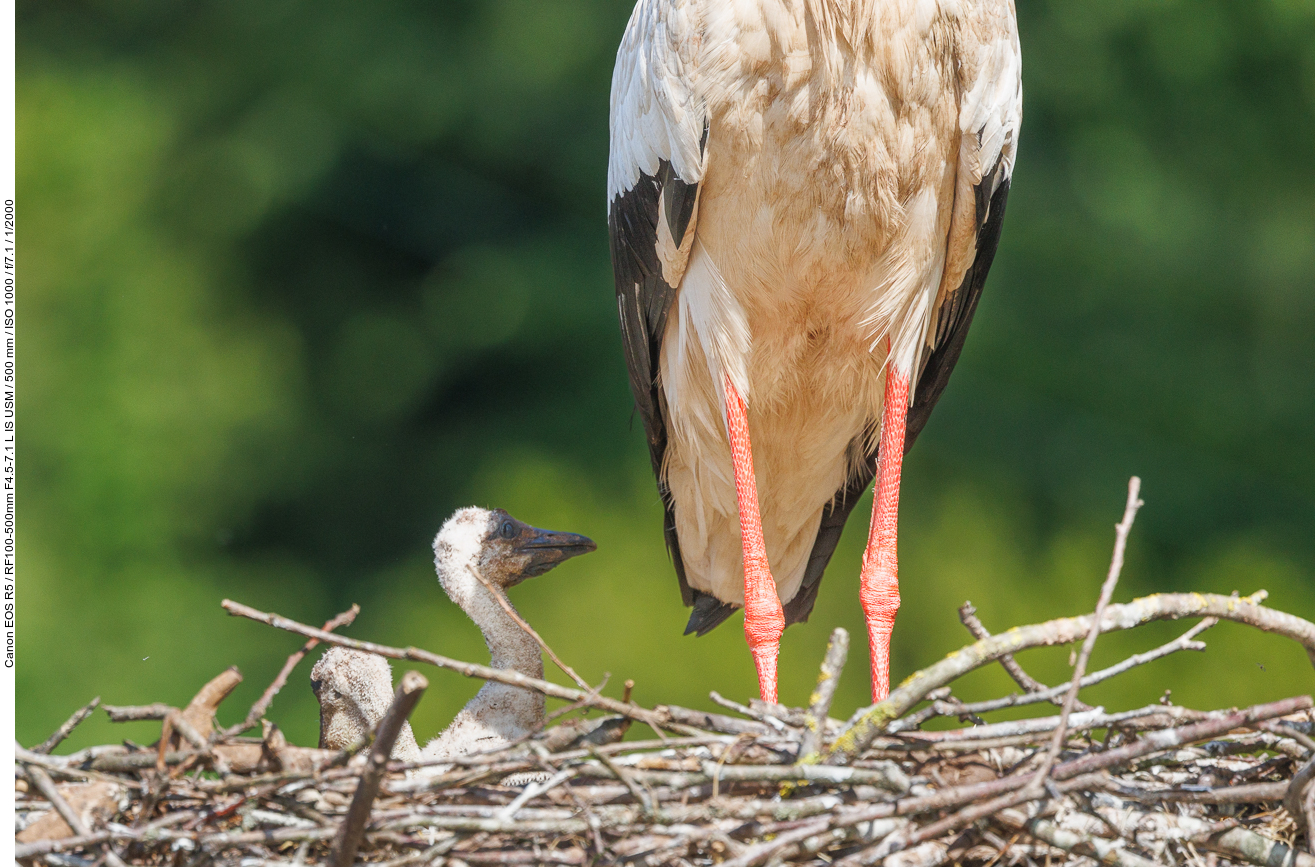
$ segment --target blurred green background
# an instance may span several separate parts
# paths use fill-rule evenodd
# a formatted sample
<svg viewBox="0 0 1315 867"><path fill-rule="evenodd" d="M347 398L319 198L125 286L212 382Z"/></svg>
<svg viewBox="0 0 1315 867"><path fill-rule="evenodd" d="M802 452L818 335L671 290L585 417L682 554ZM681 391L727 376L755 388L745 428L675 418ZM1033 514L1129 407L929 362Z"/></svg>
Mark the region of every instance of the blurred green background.
<svg viewBox="0 0 1315 867"><path fill-rule="evenodd" d="M661 514L621 362L606 237L604 200L610 70L631 0L444 0L437 2L26 0L18 5L20 312L19 741L32 745L95 694L108 703L184 702L208 677L235 663L247 677L220 717L234 722L272 678L296 639L220 611L224 596L316 624L356 601L364 611L349 634L484 661L479 634L434 582L429 541L446 515L465 503L504 507L529 523L590 534L600 550L516 589L513 601L561 655L590 680L635 678L637 700L707 706L710 688L743 701L756 692L739 616L707 639L681 638L686 617L659 533ZM1158 590L1270 591L1274 606L1315 616L1315 0L1020 0L1026 98L1024 131L1002 246L957 374L905 467L901 541L903 596L893 659L897 678L965 643L955 607L971 598L990 629L1091 610L1131 473L1145 478L1144 500L1118 599ZM1211 649L1162 661L1083 696L1121 709L1154 700L1170 685L1178 701L1212 708L1311 690L1312 670L1297 647L1227 623L1205 634ZM856 579L869 506L859 505L809 623L785 634L781 674L783 700L805 702L831 627L863 634ZM315 743L316 713L304 663L269 712L296 743ZM479 684L436 670L415 722L422 738L441 728ZM114 727L98 714L62 748L154 736L151 724ZM1094 665L1165 639L1181 627L1167 625L1101 640ZM867 661L857 652L844 677L837 715L867 703ZM1023 657L1043 680L1066 678L1066 650ZM963 686L966 698L1003 694L1009 682L993 668Z"/></svg>

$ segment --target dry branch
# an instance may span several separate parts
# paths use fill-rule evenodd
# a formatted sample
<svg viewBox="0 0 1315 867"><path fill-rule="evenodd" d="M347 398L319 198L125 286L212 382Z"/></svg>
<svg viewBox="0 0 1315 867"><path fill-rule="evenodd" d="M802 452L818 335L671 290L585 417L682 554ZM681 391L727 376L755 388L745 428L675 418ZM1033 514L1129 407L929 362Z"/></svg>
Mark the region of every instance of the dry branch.
<svg viewBox="0 0 1315 867"><path fill-rule="evenodd" d="M379 724L375 739L346 817L340 827L328 862L331 867L351 867L386 770L388 761L399 732L428 686L427 680L417 672L409 671L402 676L391 706Z"/></svg>
<svg viewBox="0 0 1315 867"><path fill-rule="evenodd" d="M56 730L45 742L32 748L31 752L39 754L48 754L64 740L68 737L75 728L89 717L100 704L100 697L98 696L85 706L77 711Z"/></svg>
<svg viewBox="0 0 1315 867"><path fill-rule="evenodd" d="M265 613L225 599L221 606L232 615L245 617L287 631L317 639L321 642L377 654L389 658L425 663L473 677L539 692L547 696L627 716L653 726L683 731L685 727L667 722L651 710L584 691L561 686L541 679L532 678L510 669L496 669L488 666L456 660L413 647L403 649L342 637L298 623L273 613Z"/></svg>
<svg viewBox="0 0 1315 867"><path fill-rule="evenodd" d="M304 657L320 643L317 639L311 638L300 649L289 656L279 673L254 704L242 721L223 731L224 737L231 737L256 726L271 704L274 698L282 688L291 672ZM331 632L337 629L351 624L360 611L359 605L353 604L351 608L326 622L322 628L326 632Z"/></svg>
<svg viewBox="0 0 1315 867"><path fill-rule="evenodd" d="M1004 654L998 661L1015 682L1028 694L1048 694L1047 701L1053 701L1061 695L1067 687L1058 688L1058 691L1052 690L1029 675L1014 658L1011 654ZM969 600L959 607L960 620L973 636L979 640L988 638L992 635L976 615L976 609Z"/></svg>
<svg viewBox="0 0 1315 867"><path fill-rule="evenodd" d="M1031 784L1038 793L1048 777L1051 769L1058 758L1068 731L1068 721L1076 703L1080 685L1096 641L1101 631L1100 622L1109 604L1122 570L1127 541L1137 512L1143 503L1140 499L1141 480L1134 475L1129 482L1127 501L1122 521L1116 527L1116 540L1110 566L1105 580L1102 585L1090 628L1079 653L1069 687L1063 703L1059 721L1054 731L1048 751Z"/></svg>
<svg viewBox="0 0 1315 867"><path fill-rule="evenodd" d="M930 692L1006 654L1029 648L1070 644L1082 639L1089 633L1095 620L1092 614L1015 628L956 651L937 663L910 676L882 702L867 710L850 729L839 738L825 758L833 762L849 761L868 748L887 725L910 710ZM1174 620L1186 617L1210 617L1242 623L1295 640L1310 652L1315 653L1315 624L1293 615L1259 605L1267 594L1262 590L1243 598L1215 594L1185 593L1158 594L1107 607L1100 622L1101 633L1128 629L1158 620Z"/></svg>
<svg viewBox="0 0 1315 867"><path fill-rule="evenodd" d="M842 628L837 628L833 632L820 670L816 688L810 697L808 712L805 720L803 737L797 754L802 761L816 756L824 746L825 731L831 705L847 658L849 642L848 632Z"/></svg>

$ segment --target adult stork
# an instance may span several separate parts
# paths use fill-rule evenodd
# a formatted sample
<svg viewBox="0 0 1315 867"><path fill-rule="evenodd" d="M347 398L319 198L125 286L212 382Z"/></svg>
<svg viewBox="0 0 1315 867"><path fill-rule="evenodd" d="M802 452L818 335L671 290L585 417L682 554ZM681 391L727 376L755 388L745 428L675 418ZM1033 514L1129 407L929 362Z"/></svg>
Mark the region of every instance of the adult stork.
<svg viewBox="0 0 1315 867"><path fill-rule="evenodd" d="M868 482L878 479L859 592L870 636L874 701L889 691L889 641L899 600L895 557L901 460L926 422L958 358L998 242L1021 118L1020 56L1013 0L639 0L623 37L612 82L609 182L609 225L619 313L630 378L665 508L665 534L686 605L694 608L686 632L705 634L741 605L763 700L776 701L776 661L783 627L807 619L845 521Z"/></svg>

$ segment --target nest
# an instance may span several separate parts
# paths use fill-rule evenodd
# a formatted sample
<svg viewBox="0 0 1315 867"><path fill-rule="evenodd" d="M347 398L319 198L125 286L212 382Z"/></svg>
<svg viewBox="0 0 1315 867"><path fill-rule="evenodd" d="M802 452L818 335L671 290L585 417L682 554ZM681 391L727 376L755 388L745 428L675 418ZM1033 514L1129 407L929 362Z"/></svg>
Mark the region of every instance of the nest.
<svg viewBox="0 0 1315 867"><path fill-rule="evenodd" d="M1168 702L1113 713L1077 702L1078 690L1174 652L1203 647L1196 636L1223 618L1289 637L1315 655L1315 624L1262 605L1265 595L1157 594L1122 604L1109 604L1137 501L1134 488L1095 612L989 635L966 604L959 614L979 640L907 679L883 701L845 721L829 718L831 698L847 654L848 637L836 629L807 709L712 698L726 713L635 703L417 650L382 646L333 634L355 616L355 608L318 629L225 601L226 610L309 638L242 722L226 730L214 726L214 710L241 678L233 668L206 684L188 706L105 707L112 719L160 719L163 732L154 748L110 745L56 757L49 753L97 704L82 709L42 745L16 751L20 776L18 859L63 867L230 863L431 865L436 864L885 864L889 866L1072 864L1313 867L1310 828L1315 822L1315 741L1311 737L1311 697L1304 695L1243 709L1193 710ZM427 684L422 675L407 671L371 742L341 753L292 745L266 721L260 737L248 737L295 665L317 643L337 644L535 690L566 702L555 725L502 749L429 764L388 761L394 739ZM1085 672L1096 635L1160 619L1202 618L1177 639L1100 671ZM1071 683L1049 689L1030 678L1011 656L1025 648L1081 642ZM955 681L970 670L993 663L1005 665L1022 690L989 702L964 703L953 696ZM1050 715L993 724L981 718L995 710L1054 704ZM922 727L935 718L957 718L965 727L932 731Z"/></svg>

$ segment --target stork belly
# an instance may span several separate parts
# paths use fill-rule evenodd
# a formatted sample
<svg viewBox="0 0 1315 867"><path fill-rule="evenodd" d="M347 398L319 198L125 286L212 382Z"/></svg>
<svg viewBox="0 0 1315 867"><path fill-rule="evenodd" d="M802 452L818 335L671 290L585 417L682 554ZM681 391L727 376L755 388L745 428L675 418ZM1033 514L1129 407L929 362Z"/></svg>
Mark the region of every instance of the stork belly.
<svg viewBox="0 0 1315 867"><path fill-rule="evenodd" d="M883 354L870 352L865 329L828 328L846 317L829 315L826 304L785 307L754 328L752 353L746 353L741 390L748 403L748 420L760 511L769 563L783 604L798 593L824 508L836 495L865 451L863 444L877 435L883 389ZM672 312L662 356L663 381L667 399L669 435L665 466L688 584L733 604L743 603L743 566L738 507L717 371L724 366L708 363L698 336L686 333L686 340L672 339L682 331L694 331L688 306L677 303ZM687 282L681 293L702 288Z"/></svg>

